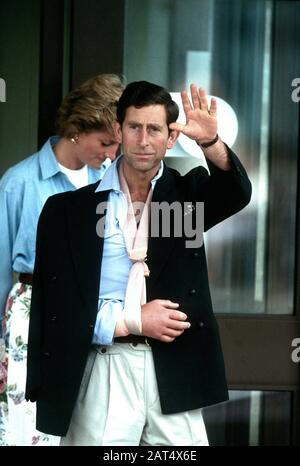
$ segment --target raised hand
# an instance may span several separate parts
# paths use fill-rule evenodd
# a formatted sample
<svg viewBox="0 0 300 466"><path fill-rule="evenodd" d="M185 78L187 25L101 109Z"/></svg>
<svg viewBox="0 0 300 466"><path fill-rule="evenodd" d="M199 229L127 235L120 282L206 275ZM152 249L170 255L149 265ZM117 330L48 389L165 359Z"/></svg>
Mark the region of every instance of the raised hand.
<svg viewBox="0 0 300 466"><path fill-rule="evenodd" d="M181 92L182 103L186 117L186 124L172 123L169 125L170 129L179 131L194 140L199 144L211 141L216 137L217 131L217 102L215 98L211 99L210 107L208 104L206 93L203 88L198 89L195 84L191 84L190 88L191 92L191 102L185 90Z"/></svg>

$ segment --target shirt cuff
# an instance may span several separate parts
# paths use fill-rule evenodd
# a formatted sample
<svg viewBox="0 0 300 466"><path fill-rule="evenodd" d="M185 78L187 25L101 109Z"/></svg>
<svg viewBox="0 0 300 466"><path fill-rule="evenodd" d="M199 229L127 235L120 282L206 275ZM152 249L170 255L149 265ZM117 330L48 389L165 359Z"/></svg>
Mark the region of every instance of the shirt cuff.
<svg viewBox="0 0 300 466"><path fill-rule="evenodd" d="M99 305L99 309L97 315L93 338L92 343L96 345L105 345L109 346L113 344L114 333L116 324L117 318L123 310L123 302L115 300L101 300Z"/></svg>

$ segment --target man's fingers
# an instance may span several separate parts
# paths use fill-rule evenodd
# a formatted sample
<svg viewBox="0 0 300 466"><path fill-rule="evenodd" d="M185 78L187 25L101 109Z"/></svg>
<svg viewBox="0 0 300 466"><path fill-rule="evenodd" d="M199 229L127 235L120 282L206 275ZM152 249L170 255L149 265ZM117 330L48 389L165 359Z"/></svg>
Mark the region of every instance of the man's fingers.
<svg viewBox="0 0 300 466"><path fill-rule="evenodd" d="M185 129L186 127L187 126L179 123L170 123L169 125L169 129L172 130L178 131L179 132L183 132Z"/></svg>
<svg viewBox="0 0 300 466"><path fill-rule="evenodd" d="M165 330L163 334L164 336L168 336L174 338L175 338L181 335L184 331L184 329L179 330L170 328L169 328Z"/></svg>
<svg viewBox="0 0 300 466"><path fill-rule="evenodd" d="M186 329L190 327L190 323L185 322L173 321L172 325L173 325L181 328L169 328L165 329L163 334L160 339L161 341L168 342L174 341L176 338L183 334L183 333Z"/></svg>
<svg viewBox="0 0 300 466"><path fill-rule="evenodd" d="M217 100L215 98L211 98L211 103L209 111L210 115L216 117L217 113Z"/></svg>
<svg viewBox="0 0 300 466"><path fill-rule="evenodd" d="M188 95L186 91L182 91L181 94L182 103L185 114L191 110L192 110L192 108Z"/></svg>
<svg viewBox="0 0 300 466"><path fill-rule="evenodd" d="M190 88L191 94L191 98L193 103L194 109L197 109L202 108L202 102L201 102L197 87L195 84L191 84Z"/></svg>
<svg viewBox="0 0 300 466"><path fill-rule="evenodd" d="M171 300L159 300L161 305L167 308L176 309L179 307L179 303L172 302Z"/></svg>
<svg viewBox="0 0 300 466"><path fill-rule="evenodd" d="M177 320L170 319L170 320L167 325L168 329L170 329L178 331L183 331L188 329L192 325L188 322L185 322Z"/></svg>
<svg viewBox="0 0 300 466"><path fill-rule="evenodd" d="M160 341L167 343L170 343L174 341L175 339L174 337L166 336L168 335L163 335L160 339Z"/></svg>
<svg viewBox="0 0 300 466"><path fill-rule="evenodd" d="M201 108L202 110L206 110L208 109L208 105L206 93L204 89L203 88L199 88L199 97Z"/></svg>
<svg viewBox="0 0 300 466"><path fill-rule="evenodd" d="M188 316L183 312L179 311L172 311L169 316L171 320L172 319L180 321L184 321L186 320Z"/></svg>

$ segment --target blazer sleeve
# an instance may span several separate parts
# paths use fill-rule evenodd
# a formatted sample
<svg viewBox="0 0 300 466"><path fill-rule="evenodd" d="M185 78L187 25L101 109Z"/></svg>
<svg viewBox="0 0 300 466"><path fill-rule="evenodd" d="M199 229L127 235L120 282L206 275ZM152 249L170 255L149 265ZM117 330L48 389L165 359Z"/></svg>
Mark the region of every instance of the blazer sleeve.
<svg viewBox="0 0 300 466"><path fill-rule="evenodd" d="M25 397L27 401L36 401L38 392L42 382L41 375L41 366L43 335L42 331L43 315L44 289L43 268L43 259L47 248L46 239L47 226L54 214L54 209L53 196L46 201L39 218L37 229L35 267L34 268L30 314L28 343L27 362L27 373Z"/></svg>
<svg viewBox="0 0 300 466"><path fill-rule="evenodd" d="M203 177L203 170L196 170L193 182L197 200L204 202L204 231L206 231L218 223L224 220L243 209L251 201L252 187L245 169L235 154L227 147L231 165L231 170L225 171L220 169L208 160L207 161L208 167L210 172L209 176Z"/></svg>

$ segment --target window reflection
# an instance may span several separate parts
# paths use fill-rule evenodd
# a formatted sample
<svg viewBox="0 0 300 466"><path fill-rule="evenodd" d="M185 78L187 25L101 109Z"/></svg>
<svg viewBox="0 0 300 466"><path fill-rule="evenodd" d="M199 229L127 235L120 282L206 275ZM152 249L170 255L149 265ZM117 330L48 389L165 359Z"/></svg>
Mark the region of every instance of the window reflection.
<svg viewBox="0 0 300 466"><path fill-rule="evenodd" d="M207 253L214 311L221 313L270 313L287 314L293 312L293 291L295 231L297 154L297 142L299 117L291 107L293 103L289 96L281 98L275 90L273 72L278 54L293 62L296 52L287 40L283 41L277 36L276 27L278 2L254 0L201 0L127 0L126 5L124 73L129 81L144 79L163 85L173 92L179 92L193 82L206 88L209 94L218 96L230 104L238 117L239 132L233 148L245 166L253 184L253 197L250 205L243 211L214 228L206 234ZM199 163L197 159L189 156L178 142L167 160L168 164L184 173ZM278 135L287 130L295 145L284 162L272 147L278 143ZM273 114L282 113L280 99L285 99L285 123L274 121ZM288 83L283 73L281 85L289 86L293 76ZM290 7L289 2L282 2L281 10ZM288 248L282 249L282 244L288 244Z"/></svg>
<svg viewBox="0 0 300 466"><path fill-rule="evenodd" d="M235 391L230 391L230 401L221 404L209 407L203 409L203 416L206 424L209 441L211 446L287 446L291 444L291 435L290 416L292 396L290 392Z"/></svg>

